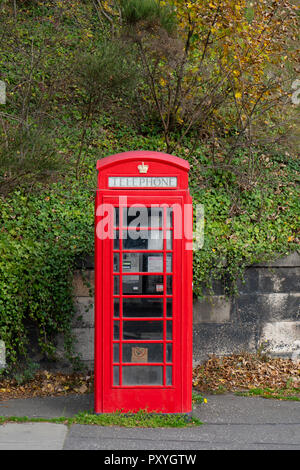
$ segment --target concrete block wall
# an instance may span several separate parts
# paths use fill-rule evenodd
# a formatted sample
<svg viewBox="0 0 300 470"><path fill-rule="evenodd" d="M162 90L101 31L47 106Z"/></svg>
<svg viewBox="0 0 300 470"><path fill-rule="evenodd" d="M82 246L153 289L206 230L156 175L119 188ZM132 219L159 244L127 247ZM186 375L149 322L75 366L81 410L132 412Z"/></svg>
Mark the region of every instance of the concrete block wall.
<svg viewBox="0 0 300 470"><path fill-rule="evenodd" d="M263 345L270 355L284 357L300 357L300 255L295 253L269 264L263 264L249 267L246 271L244 283L239 282L239 296L229 299L225 298L222 286L215 284L214 294L203 300L194 299L193 316L194 328L193 347L195 364L203 362L209 354L224 355L236 352L257 352ZM90 290L86 283L93 287L94 283L93 259L89 258L84 264L84 270L76 271L74 277L74 290L76 310L76 316L73 322L73 330L77 339L76 349L81 355L83 361L89 367L93 365L94 343L94 319L93 298ZM84 272L85 281L81 277Z"/></svg>

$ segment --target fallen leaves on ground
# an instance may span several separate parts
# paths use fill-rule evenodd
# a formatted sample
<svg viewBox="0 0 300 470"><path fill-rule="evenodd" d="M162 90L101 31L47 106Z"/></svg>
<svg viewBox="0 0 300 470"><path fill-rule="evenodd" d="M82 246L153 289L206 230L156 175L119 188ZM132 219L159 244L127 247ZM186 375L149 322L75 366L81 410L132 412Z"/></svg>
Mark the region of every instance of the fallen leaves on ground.
<svg viewBox="0 0 300 470"><path fill-rule="evenodd" d="M193 373L193 387L197 390L203 392L232 392L248 390L255 388L266 388L274 390L290 390L300 395L300 364L292 361L291 359L278 358L274 358L244 353L246 354L233 354L229 356L222 357L212 356L204 363L194 368Z"/></svg>
<svg viewBox="0 0 300 470"><path fill-rule="evenodd" d="M13 398L25 398L47 396L60 396L72 393L81 394L87 393L93 391L93 376L79 373L65 374L45 370L43 371L39 371L35 374L34 378L22 384L18 384L16 380L4 378L0 380L0 400L5 400Z"/></svg>
<svg viewBox="0 0 300 470"><path fill-rule="evenodd" d="M204 363L195 367L193 371L193 388L200 392L233 392L249 390L259 388L286 391L300 396L300 364L289 359L277 358L267 358L263 356L248 354L244 353L221 357L212 356ZM18 384L16 380L5 378L0 379L0 401L14 398L28 398L42 396L59 396L71 394L83 394L93 392L93 375L76 373L66 374L44 370L36 373L34 378L22 384Z"/></svg>

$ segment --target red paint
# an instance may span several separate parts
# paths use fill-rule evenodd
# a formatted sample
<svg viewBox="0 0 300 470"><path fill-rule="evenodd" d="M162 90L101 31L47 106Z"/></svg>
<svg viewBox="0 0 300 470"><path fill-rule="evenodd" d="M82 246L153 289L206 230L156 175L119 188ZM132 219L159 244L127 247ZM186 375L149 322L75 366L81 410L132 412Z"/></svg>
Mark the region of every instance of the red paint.
<svg viewBox="0 0 300 470"><path fill-rule="evenodd" d="M187 250L187 242L192 229L191 199L188 188L189 163L177 157L157 152L139 151L120 154L107 157L97 162L98 180L95 207L95 413L113 412L120 410L124 412L135 411L142 409L153 412L172 413L186 413L191 411L192 377L192 250ZM162 207L162 222L156 234L163 239L158 250L126 248L125 240L114 241L110 238L102 239L97 236L102 234L101 222L108 215L100 209L105 204L104 208L137 205ZM109 188L107 179L113 176L144 177L177 177L177 188L143 188ZM160 317L153 308L154 315L137 317L134 309L129 310L129 317L125 307L140 297L142 308L152 300L161 310ZM131 379L133 370L139 371L136 377L138 382L143 377L144 382L150 378L160 384L130 384L125 381ZM125 291L131 287L132 272L140 279L131 288L144 289L142 293ZM173 227L167 227L167 207L173 207ZM121 233L123 226L123 212L120 211L116 232ZM178 238L178 229L183 222L189 226L190 231L182 229L182 237ZM148 168L147 174L140 174L138 167L143 162ZM103 229L113 233L113 218ZM132 362L138 358L141 353L147 362ZM138 331L149 335L146 339L139 339ZM160 271L149 270L150 260ZM154 349L162 354L156 359L152 357ZM114 268L114 254L119 260L119 266ZM172 317L166 306L172 303L173 307ZM114 323L119 331L119 336L114 337ZM172 247L165 238L167 233L172 239ZM140 266L132 271L135 259ZM113 367L119 367L118 372L113 377ZM119 290L114 292L114 277ZM167 289L167 284L172 281L172 291ZM166 354L172 347L172 359ZM166 264L170 257L172 257L172 266ZM152 254L152 261L145 254ZM114 303L120 307L114 311ZM150 333L145 333L143 328L149 329ZM113 353L115 347L115 358Z"/></svg>

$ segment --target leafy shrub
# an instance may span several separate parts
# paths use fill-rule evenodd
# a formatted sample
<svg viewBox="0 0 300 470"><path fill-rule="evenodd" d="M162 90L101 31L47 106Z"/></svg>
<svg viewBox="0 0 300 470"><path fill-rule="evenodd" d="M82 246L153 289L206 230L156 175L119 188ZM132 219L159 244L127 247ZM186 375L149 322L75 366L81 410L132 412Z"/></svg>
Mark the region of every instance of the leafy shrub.
<svg viewBox="0 0 300 470"><path fill-rule="evenodd" d="M11 128L4 136L0 144L0 193L5 194L17 187L31 187L37 182L48 180L51 176L63 171L66 167L65 163L58 154L56 146L53 143L53 138L49 131L40 127L36 128L32 126L27 128L22 126L22 127Z"/></svg>
<svg viewBox="0 0 300 470"><path fill-rule="evenodd" d="M19 2L15 19L11 0L0 5L0 20L4 32L1 37L2 48L5 52L1 78L7 82L8 102L1 110L0 184L12 179L11 191L6 198L0 196L0 337L6 342L8 363L12 367L29 354L31 330L35 330L40 350L50 359L56 357L56 338L59 333L64 337L66 356L74 358L71 324L74 313L72 289L72 277L76 257L93 252L93 219L94 197L96 160L104 156L132 149L166 151L166 136L155 120L154 106L149 91L154 84L161 107L161 118L168 122L169 149L177 146L176 154L190 161L190 186L194 204L202 203L205 210L205 235L203 248L194 253L194 293L198 296L204 295L217 279L223 282L229 295L234 294L237 281L242 278L245 267L261 260L271 259L297 249L299 242L299 190L294 181L300 165L293 155L276 148L273 142L259 146L250 139L248 148L242 143L235 145L237 129L232 122L224 127L219 115L214 116L217 127L208 140L198 132L177 132L181 126L189 127L189 121L182 120L182 109L178 106L183 95L183 72L188 65L179 42L175 43L165 20L173 20L171 10L159 9L152 17L151 8L159 2L134 0L125 3L131 11L123 12L136 47L131 56L117 46L115 41L110 43L104 21L93 8L96 2L62 2L51 0L43 2ZM141 51L150 69L135 65L128 69L138 51L139 27L143 20L145 48ZM53 182L48 178L50 168L54 171L57 163L66 169L62 183ZM116 109L122 110L122 117L131 113L140 126L129 126L119 119ZM172 82L177 101L169 100L168 87ZM188 66L187 70L192 86L198 77ZM212 22L200 15L198 19L204 22L204 33ZM208 4L193 2L193 8L209 8ZM172 103L176 113L166 112L165 104ZM52 134L41 133L41 129L46 130L45 115ZM203 40L199 37L191 46L196 61L195 45ZM160 28L167 32L158 37L152 34ZM22 175L23 168L29 171L28 178ZM21 121L21 131L14 126ZM107 113L107 102L113 105ZM130 106L135 97L137 106ZM27 161L22 160L21 148ZM275 138L279 131L276 125Z"/></svg>
<svg viewBox="0 0 300 470"><path fill-rule="evenodd" d="M147 27L160 26L170 33L172 33L176 27L177 20L176 22L175 12L171 5L161 4L155 0L121 0L121 11L122 19L127 25L134 26L138 25L140 23L144 23Z"/></svg>
<svg viewBox="0 0 300 470"><path fill-rule="evenodd" d="M39 347L46 357L55 359L57 333L64 335L64 345L67 356L72 357L72 344L71 322L74 312L72 292L72 273L76 256L92 251L93 231L93 204L86 206L92 195L74 184L72 189L57 184L49 191L27 195L18 190L11 199L1 200L0 265L0 336L5 342L7 350L7 359L10 364L16 363L19 356L26 357L28 352L29 331L34 327L37 333Z"/></svg>

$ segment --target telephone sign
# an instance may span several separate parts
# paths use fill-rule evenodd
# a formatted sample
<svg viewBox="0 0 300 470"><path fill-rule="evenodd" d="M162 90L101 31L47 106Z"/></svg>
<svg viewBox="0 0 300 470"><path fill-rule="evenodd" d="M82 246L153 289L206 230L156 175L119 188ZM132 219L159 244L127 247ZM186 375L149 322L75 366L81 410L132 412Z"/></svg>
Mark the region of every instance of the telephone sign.
<svg viewBox="0 0 300 470"><path fill-rule="evenodd" d="M108 177L108 186L111 188L176 188L177 184L177 177L132 177Z"/></svg>
<svg viewBox="0 0 300 470"><path fill-rule="evenodd" d="M187 413L191 411L192 377L192 257L191 244L192 222L192 203L188 188L188 162L175 156L152 151L133 151L107 157L97 162L98 178L95 206L95 413L109 413L119 410L125 412L143 410L166 413Z"/></svg>

